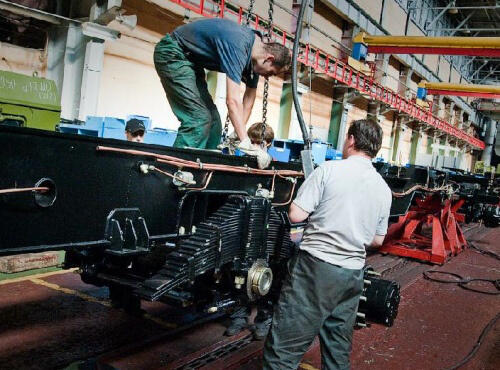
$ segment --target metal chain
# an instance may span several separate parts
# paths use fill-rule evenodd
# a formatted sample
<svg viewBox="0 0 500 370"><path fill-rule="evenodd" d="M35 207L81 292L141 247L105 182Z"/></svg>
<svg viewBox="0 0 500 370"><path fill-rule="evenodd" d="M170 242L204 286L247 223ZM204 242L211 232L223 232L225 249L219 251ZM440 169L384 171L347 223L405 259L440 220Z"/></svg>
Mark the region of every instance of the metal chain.
<svg viewBox="0 0 500 370"><path fill-rule="evenodd" d="M246 14L246 18L245 20L246 26L249 26L252 17L255 0L250 0L249 6ZM222 140L223 142L227 140L230 121L229 112L226 117L224 128L222 135Z"/></svg>
<svg viewBox="0 0 500 370"><path fill-rule="evenodd" d="M261 140L261 145L265 147L265 134L267 127L267 109L268 101L269 81L267 77L264 82L263 99L262 125ZM265 37L267 38L267 42L271 42L271 37L273 25L273 20L274 0L269 0L268 17L268 24L267 22Z"/></svg>
<svg viewBox="0 0 500 370"><path fill-rule="evenodd" d="M255 4L255 0L250 0L249 6L246 15L246 26L249 26L252 17L254 5Z"/></svg>

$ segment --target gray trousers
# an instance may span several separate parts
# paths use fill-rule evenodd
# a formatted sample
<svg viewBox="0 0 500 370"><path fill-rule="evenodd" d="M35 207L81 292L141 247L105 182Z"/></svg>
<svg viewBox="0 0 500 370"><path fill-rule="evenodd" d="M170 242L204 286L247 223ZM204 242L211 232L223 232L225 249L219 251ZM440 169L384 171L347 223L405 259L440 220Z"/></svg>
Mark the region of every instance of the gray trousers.
<svg viewBox="0 0 500 370"><path fill-rule="evenodd" d="M288 266L288 273L284 281L279 300L275 308L271 328L265 343L263 363L263 369L295 369L315 338L319 333L323 369L349 369L352 338L357 309L363 285L363 271L342 268L322 261L301 250L298 255L290 260Z"/></svg>

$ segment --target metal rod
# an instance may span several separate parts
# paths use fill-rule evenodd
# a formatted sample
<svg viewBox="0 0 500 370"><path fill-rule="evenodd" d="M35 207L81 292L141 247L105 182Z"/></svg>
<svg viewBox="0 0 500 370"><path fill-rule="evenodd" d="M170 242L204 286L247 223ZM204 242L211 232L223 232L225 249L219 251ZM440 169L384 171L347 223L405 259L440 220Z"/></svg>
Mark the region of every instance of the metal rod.
<svg viewBox="0 0 500 370"><path fill-rule="evenodd" d="M443 9L450 9L448 8L461 10L474 9L500 9L500 6L497 5L493 6L454 6L450 7L449 5L446 7L412 7L408 8L409 11L413 10L422 9L426 9L430 10L432 9L436 10Z"/></svg>
<svg viewBox="0 0 500 370"><path fill-rule="evenodd" d="M443 9L425 28L428 32L430 29L430 27L434 25L443 15L446 11L447 9L451 8L452 3L450 2L447 6L443 8Z"/></svg>
<svg viewBox="0 0 500 370"><path fill-rule="evenodd" d="M304 142L304 149L311 149L311 144L310 140L305 123L300 105L298 94L297 78L298 54L300 44L300 40L302 29L303 24L302 23L305 12L306 7L308 6L309 0L302 0L301 6L297 20L296 32L293 46L292 57L292 78L291 76L292 84L292 94L294 103Z"/></svg>
<svg viewBox="0 0 500 370"><path fill-rule="evenodd" d="M496 32L500 31L500 29L496 28L468 28L467 31L473 32L480 31L478 32L491 31ZM435 29L427 29L427 31L433 31L437 30L442 31L454 31L458 29L456 28L437 28ZM464 30L465 32L465 29Z"/></svg>
<svg viewBox="0 0 500 370"><path fill-rule="evenodd" d="M90 248L101 248L109 246L111 242L107 240L95 240L97 241L84 242L49 245L31 246L18 248L14 248L0 249L0 256L6 255L10 255L28 253L33 253L46 251L67 250L76 250Z"/></svg>
<svg viewBox="0 0 500 370"><path fill-rule="evenodd" d="M470 12L466 18L462 20L462 21L451 34L450 36L453 36L457 31L461 30L462 26L464 26L470 18L474 15L476 11L474 10L471 12ZM469 31L467 27L462 31Z"/></svg>

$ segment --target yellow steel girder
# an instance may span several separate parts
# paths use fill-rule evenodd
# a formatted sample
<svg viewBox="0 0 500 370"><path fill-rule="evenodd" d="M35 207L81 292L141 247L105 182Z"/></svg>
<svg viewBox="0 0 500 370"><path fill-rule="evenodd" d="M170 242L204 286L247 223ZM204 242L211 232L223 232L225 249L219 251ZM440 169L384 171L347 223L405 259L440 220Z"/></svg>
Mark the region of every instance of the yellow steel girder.
<svg viewBox="0 0 500 370"><path fill-rule="evenodd" d="M376 36L368 35L364 32L362 32L353 37L353 42L358 43L362 43L369 46L421 47L452 48L477 48L500 49L500 37L437 37L415 36Z"/></svg>
<svg viewBox="0 0 500 370"><path fill-rule="evenodd" d="M423 88L430 90L443 90L461 92L481 93L500 94L500 86L490 85L461 84L448 83L440 82L429 82L425 81L419 83L418 87Z"/></svg>

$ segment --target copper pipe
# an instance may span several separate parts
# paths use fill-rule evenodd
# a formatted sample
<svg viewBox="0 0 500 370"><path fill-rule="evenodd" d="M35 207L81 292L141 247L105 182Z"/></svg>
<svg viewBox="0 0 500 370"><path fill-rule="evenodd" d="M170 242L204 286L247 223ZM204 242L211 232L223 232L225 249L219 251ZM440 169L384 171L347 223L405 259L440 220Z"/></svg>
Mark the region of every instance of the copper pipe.
<svg viewBox="0 0 500 370"><path fill-rule="evenodd" d="M177 180L186 184L189 184L189 182L176 176L165 171L161 170L156 167L153 166L153 170L163 174Z"/></svg>
<svg viewBox="0 0 500 370"><path fill-rule="evenodd" d="M204 186L197 188L192 188L188 187L184 188L185 190L194 191L201 191L206 189L210 182L213 174L213 171L209 173L205 181L205 182Z"/></svg>
<svg viewBox="0 0 500 370"><path fill-rule="evenodd" d="M273 206L285 206L291 203L293 196L296 184L295 180L292 184L292 187L290 192L290 196L287 202L283 203L272 203Z"/></svg>
<svg viewBox="0 0 500 370"><path fill-rule="evenodd" d="M124 149L102 146L97 146L96 150L101 151L115 152L120 153L138 156L154 157L159 162L169 164L181 168L185 167L190 168L203 170L228 172L246 174L273 176L276 174L283 176L300 177L304 176L302 172L289 170L265 170L252 168L248 167L206 163L191 161L175 157L143 151Z"/></svg>
<svg viewBox="0 0 500 370"><path fill-rule="evenodd" d="M47 187L32 187L28 188L18 188L4 189L0 189L0 194L5 194L23 192L36 191L41 192L45 192L51 190Z"/></svg>

